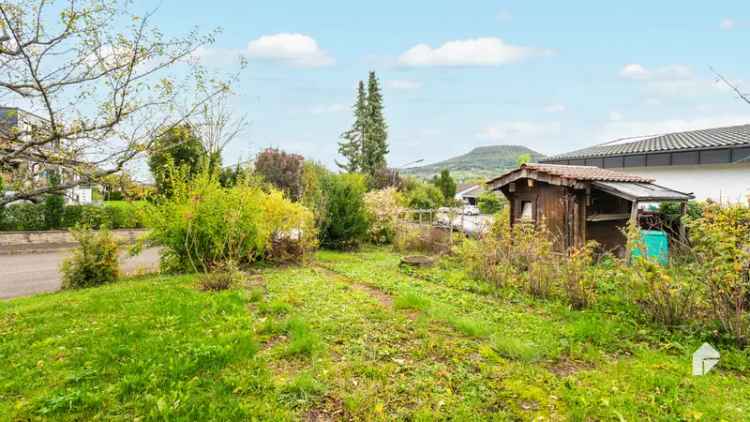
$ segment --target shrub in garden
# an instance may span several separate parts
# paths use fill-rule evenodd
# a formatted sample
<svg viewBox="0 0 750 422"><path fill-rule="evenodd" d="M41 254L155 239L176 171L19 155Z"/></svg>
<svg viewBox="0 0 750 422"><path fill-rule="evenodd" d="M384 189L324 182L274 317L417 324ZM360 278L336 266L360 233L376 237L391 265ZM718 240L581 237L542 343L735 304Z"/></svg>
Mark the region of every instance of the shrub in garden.
<svg viewBox="0 0 750 422"><path fill-rule="evenodd" d="M688 220L691 242L695 259L698 264L696 270L704 286L706 298L713 317L718 320L723 330L732 335L741 345L750 343L750 208L738 205L723 206L712 204L705 206L701 217Z"/></svg>
<svg viewBox="0 0 750 422"><path fill-rule="evenodd" d="M654 321L669 327L680 325L690 321L697 309L697 299L699 295L698 283L689 276L687 272L680 272L674 267L664 267L652 260L641 256L634 258L630 269L631 281L631 299Z"/></svg>
<svg viewBox="0 0 750 422"><path fill-rule="evenodd" d="M220 264L211 272L202 274L198 281L198 285L201 290L208 291L223 291L237 286L243 281L244 277L242 273L234 262L230 260Z"/></svg>
<svg viewBox="0 0 750 422"><path fill-rule="evenodd" d="M344 249L356 247L366 238L369 227L367 212L365 207L364 198L366 190L366 183L364 177L358 174L337 174L328 176L323 179L323 187L326 197L326 202L324 222L321 228L320 237L321 246L337 249Z"/></svg>
<svg viewBox="0 0 750 422"><path fill-rule="evenodd" d="M267 246L267 251L266 255L269 260L276 263L301 262L305 259L306 253L317 245L317 234L312 213L306 208L297 203L292 203L279 191L272 191L266 195L263 205L265 220L265 223L270 229L270 241Z"/></svg>
<svg viewBox="0 0 750 422"><path fill-rule="evenodd" d="M500 211L503 207L505 201L501 200L495 193L489 192L483 192L478 199L478 207L482 214L494 214Z"/></svg>
<svg viewBox="0 0 750 422"><path fill-rule="evenodd" d="M647 257L640 236L640 230L636 225L631 223L626 229L627 243L627 250L642 249L639 257L632 257L631 267L621 267L622 271L626 272L630 278L629 293L630 299L640 307L642 311L654 321L667 326L674 326L682 324L688 321L696 310L698 292L697 285L688 275L688 271L678 271L677 267L663 267L652 259Z"/></svg>
<svg viewBox="0 0 750 422"><path fill-rule="evenodd" d="M403 253L408 252L418 252L430 254L445 254L451 252L451 233L443 229L429 226L410 225L406 224L397 228L393 241L393 247L395 251Z"/></svg>
<svg viewBox="0 0 750 422"><path fill-rule="evenodd" d="M506 208L496 219L488 234L479 240L466 242L457 249L472 276L493 283L496 287L511 286L520 288L535 296L546 297L550 296L556 288L561 264L560 259L553 252L553 242L550 234L545 225L517 224L510 228L508 212Z"/></svg>
<svg viewBox="0 0 750 422"><path fill-rule="evenodd" d="M594 270L594 252L597 246L596 242L591 241L582 247L571 250L567 256L563 258L563 262L561 268L562 283L568 299L573 307L579 309L588 307L595 301L596 295L596 290L597 274Z"/></svg>
<svg viewBox="0 0 750 422"><path fill-rule="evenodd" d="M301 201L306 208L313 212L315 221L315 227L319 230L323 227L326 214L326 195L323 184L325 178L329 176L330 172L321 164L311 161L305 161L303 165L302 184L302 197Z"/></svg>
<svg viewBox="0 0 750 422"><path fill-rule="evenodd" d="M414 209L435 209L440 207L445 201L443 194L435 185L414 179L407 179L405 186L407 207Z"/></svg>
<svg viewBox="0 0 750 422"><path fill-rule="evenodd" d="M176 179L171 182L173 189L171 198L164 198L150 206L146 214L147 226L151 228L150 241L163 246L162 266L165 271L180 272L208 272L230 260L239 265L249 264L266 257L272 247L273 239L279 236L291 236L302 245L302 251L314 246L315 231L311 213L301 205L284 199L279 192L266 193L256 184L245 181L231 188L222 187L217 177L206 172L191 181Z"/></svg>
<svg viewBox="0 0 750 422"><path fill-rule="evenodd" d="M95 231L85 227L71 230L74 238L78 241L79 245L73 252L72 256L63 261L61 269L63 276L62 289L70 289L91 287L114 282L119 278L118 245L107 229Z"/></svg>
<svg viewBox="0 0 750 422"><path fill-rule="evenodd" d="M368 232L369 240L374 243L379 244L384 244L391 243L395 235L400 212L404 201L402 194L392 187L381 190L372 191L365 194L364 200L366 209L370 220L370 224Z"/></svg>
<svg viewBox="0 0 750 422"><path fill-rule="evenodd" d="M140 201L108 201L103 204L104 214L103 221L112 229L135 229L144 227L145 203Z"/></svg>

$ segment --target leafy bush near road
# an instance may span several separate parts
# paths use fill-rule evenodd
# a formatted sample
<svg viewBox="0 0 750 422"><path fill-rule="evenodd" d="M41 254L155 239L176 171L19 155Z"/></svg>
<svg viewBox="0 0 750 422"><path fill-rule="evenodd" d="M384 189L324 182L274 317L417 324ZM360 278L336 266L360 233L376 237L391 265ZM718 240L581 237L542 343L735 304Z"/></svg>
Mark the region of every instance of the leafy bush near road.
<svg viewBox="0 0 750 422"><path fill-rule="evenodd" d="M259 185L250 181L244 181L230 188L222 187L217 177L205 172L192 180L187 181L176 177L171 182L172 189L170 197L163 197L154 204L148 207L146 220L150 230L150 241L163 246L162 266L165 271L176 272L208 272L230 261L244 265L268 258L272 251L274 239L283 238L291 239L299 244L301 253L315 246L316 235L312 214L300 204L286 200L279 191L264 192Z"/></svg>
<svg viewBox="0 0 750 422"><path fill-rule="evenodd" d="M4 216L1 222L2 226L0 228L4 231L38 231L48 229L45 219L45 209L44 204L28 204L15 204L7 206L3 211Z"/></svg>
<svg viewBox="0 0 750 422"><path fill-rule="evenodd" d="M94 231L89 228L82 227L71 230L74 237L80 245L73 252L72 256L63 261L61 268L63 276L62 289L73 289L91 287L114 282L119 278L118 248L117 243L107 229Z"/></svg>
<svg viewBox="0 0 750 422"><path fill-rule="evenodd" d="M109 201L101 205L71 205L61 206L60 202L61 198L50 196L45 202L38 204L16 204L8 206L3 210L5 217L0 222L0 230L7 231L33 231L66 229L81 225L96 229L106 227L110 229L125 229L144 228L143 218L144 202L136 201Z"/></svg>
<svg viewBox="0 0 750 422"><path fill-rule="evenodd" d="M416 209L436 209L442 206L445 202L445 197L439 188L432 184L411 178L412 179L406 179L404 186L406 201L409 208Z"/></svg>

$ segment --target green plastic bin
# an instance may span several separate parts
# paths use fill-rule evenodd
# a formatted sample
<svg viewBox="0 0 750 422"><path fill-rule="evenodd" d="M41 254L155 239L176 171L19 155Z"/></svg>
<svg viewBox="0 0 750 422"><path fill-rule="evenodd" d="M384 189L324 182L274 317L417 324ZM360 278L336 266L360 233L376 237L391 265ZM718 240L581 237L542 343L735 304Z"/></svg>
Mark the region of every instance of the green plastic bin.
<svg viewBox="0 0 750 422"><path fill-rule="evenodd" d="M645 252L647 257L663 265L668 264L669 252L669 243L667 234L663 231L653 230L641 230L641 240L644 246ZM641 250L638 248L634 248L632 252L632 256L635 257L641 256Z"/></svg>

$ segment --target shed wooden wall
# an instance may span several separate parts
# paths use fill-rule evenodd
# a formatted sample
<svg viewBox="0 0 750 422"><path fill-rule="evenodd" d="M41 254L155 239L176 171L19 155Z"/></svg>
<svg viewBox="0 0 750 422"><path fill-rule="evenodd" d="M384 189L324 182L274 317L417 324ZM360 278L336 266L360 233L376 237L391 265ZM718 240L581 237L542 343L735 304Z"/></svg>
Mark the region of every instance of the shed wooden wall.
<svg viewBox="0 0 750 422"><path fill-rule="evenodd" d="M522 201L531 201L534 205L536 222L544 221L553 238L555 249L559 251L563 251L572 246L580 246L585 242L586 220L586 205L584 192L577 192L568 187L553 185L533 180L533 186L529 186L528 179L520 179L515 182L515 192L510 192L507 185L501 189L510 202L510 211L511 225L515 224L520 217Z"/></svg>

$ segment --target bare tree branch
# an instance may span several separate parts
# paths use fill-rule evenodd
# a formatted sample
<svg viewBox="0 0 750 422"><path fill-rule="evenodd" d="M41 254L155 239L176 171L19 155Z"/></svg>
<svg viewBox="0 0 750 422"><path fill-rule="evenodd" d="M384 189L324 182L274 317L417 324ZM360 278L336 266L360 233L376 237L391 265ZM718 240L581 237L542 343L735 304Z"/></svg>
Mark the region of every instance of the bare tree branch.
<svg viewBox="0 0 750 422"><path fill-rule="evenodd" d="M718 80L722 82L735 92L738 97L746 103L750 104L750 95L747 94L740 91L740 89L712 67L709 68L714 73Z"/></svg>
<svg viewBox="0 0 750 422"><path fill-rule="evenodd" d="M225 94L236 75L212 80L193 57L196 50L213 42L218 31L203 35L194 30L183 36L171 38L164 35L151 22L153 12L138 16L128 12L128 0L92 0L82 3L75 0L62 0L64 7L52 6L48 0L10 0L0 2L0 25L7 36L0 43L0 98L9 105L24 105L12 126L7 116L0 115L0 169L25 169L17 174L11 187L14 193L0 198L0 206L21 199L28 199L58 190L63 190L116 172L154 147L154 140L170 129L190 121L194 116L204 115L210 104ZM55 188L47 186L39 176L50 167L78 177L64 181ZM244 116L236 126L225 126L216 145L220 149L244 128ZM14 109L5 108L4 113L15 113Z"/></svg>

